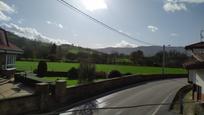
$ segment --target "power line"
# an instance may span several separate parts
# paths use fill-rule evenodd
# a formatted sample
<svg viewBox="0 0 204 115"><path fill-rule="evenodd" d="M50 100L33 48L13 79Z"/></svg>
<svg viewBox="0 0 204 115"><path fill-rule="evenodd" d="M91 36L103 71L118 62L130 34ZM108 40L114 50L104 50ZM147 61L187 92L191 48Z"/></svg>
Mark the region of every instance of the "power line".
<svg viewBox="0 0 204 115"><path fill-rule="evenodd" d="M100 21L93 17L82 11L76 7L72 5L64 0L56 0L59 2L75 11L83 15L96 23L97 23L112 31L113 31L123 36L138 42L143 44L150 45L155 45L155 44L148 42L138 39L135 38L131 36L126 33L116 29L115 28L108 25L101 21Z"/></svg>

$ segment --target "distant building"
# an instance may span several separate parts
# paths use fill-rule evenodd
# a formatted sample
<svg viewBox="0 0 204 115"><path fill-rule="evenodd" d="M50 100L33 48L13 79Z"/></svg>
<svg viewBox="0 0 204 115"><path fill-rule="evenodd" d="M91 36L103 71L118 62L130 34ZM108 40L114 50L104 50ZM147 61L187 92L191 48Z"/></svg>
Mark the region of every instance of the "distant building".
<svg viewBox="0 0 204 115"><path fill-rule="evenodd" d="M189 75L188 79L189 83L193 84L193 99L199 101L204 101L204 42L198 42L200 43L196 43L185 47L186 50L191 52L192 55L194 59L184 64L185 67L188 71Z"/></svg>
<svg viewBox="0 0 204 115"><path fill-rule="evenodd" d="M16 63L16 57L18 54L22 54L23 52L23 50L22 50L13 44L11 44L8 40L7 36L7 32L4 29L0 28L0 77L3 76L8 77L8 78L13 76L15 72L16 68L15 61Z"/></svg>

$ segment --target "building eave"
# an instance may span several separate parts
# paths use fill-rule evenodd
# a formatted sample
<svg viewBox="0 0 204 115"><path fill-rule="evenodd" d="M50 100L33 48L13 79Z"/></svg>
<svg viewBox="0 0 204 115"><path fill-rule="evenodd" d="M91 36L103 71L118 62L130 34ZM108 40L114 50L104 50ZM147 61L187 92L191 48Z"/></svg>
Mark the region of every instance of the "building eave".
<svg viewBox="0 0 204 115"><path fill-rule="evenodd" d="M0 49L0 53L9 54L23 54L23 50L12 50L4 49Z"/></svg>

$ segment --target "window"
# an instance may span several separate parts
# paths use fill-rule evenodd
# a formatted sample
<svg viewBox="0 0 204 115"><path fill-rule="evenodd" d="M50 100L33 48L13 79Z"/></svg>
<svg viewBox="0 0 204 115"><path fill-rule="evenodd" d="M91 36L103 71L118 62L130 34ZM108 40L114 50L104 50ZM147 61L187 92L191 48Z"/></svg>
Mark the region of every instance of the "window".
<svg viewBox="0 0 204 115"><path fill-rule="evenodd" d="M6 69L15 68L15 66L16 56L14 55L6 55Z"/></svg>

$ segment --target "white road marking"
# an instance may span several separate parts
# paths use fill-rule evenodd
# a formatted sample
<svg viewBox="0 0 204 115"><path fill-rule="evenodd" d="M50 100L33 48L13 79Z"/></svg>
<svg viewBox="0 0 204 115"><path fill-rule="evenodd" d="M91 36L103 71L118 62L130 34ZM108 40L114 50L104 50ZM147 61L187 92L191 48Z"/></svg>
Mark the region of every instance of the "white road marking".
<svg viewBox="0 0 204 115"><path fill-rule="evenodd" d="M159 110L160 109L162 105L159 105L152 114L152 115L156 115ZM165 103L170 96L171 96L173 92L172 92L165 98L164 99L161 103Z"/></svg>

